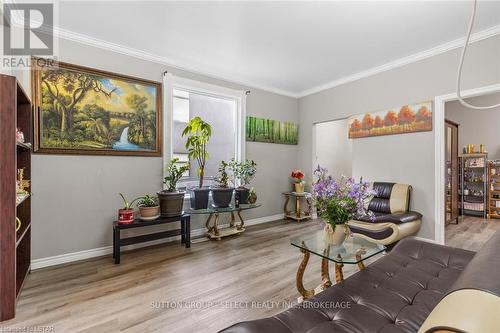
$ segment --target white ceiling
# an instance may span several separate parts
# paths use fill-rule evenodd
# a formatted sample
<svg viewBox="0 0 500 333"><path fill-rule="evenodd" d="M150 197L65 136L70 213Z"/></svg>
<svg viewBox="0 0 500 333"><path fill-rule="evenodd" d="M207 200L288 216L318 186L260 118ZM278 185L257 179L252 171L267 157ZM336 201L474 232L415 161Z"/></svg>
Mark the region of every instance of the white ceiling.
<svg viewBox="0 0 500 333"><path fill-rule="evenodd" d="M169 64L186 69L284 93L288 95L299 96L338 80L438 46L464 36L471 9L471 1L409 2L257 2L182 2L106 1L94 2L66 1L59 4L59 25L61 29L148 53L166 59ZM500 1L480 1L474 32L487 29L500 24Z"/></svg>

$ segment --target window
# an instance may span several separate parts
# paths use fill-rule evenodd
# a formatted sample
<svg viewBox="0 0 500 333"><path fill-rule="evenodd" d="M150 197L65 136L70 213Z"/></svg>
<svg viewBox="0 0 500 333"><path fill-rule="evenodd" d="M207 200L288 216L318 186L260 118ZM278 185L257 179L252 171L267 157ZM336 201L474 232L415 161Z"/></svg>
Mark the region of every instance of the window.
<svg viewBox="0 0 500 333"><path fill-rule="evenodd" d="M184 164L188 162L188 157L185 145L186 139L181 135L189 119L198 116L212 126L212 136L208 144L209 157L205 167L205 185L211 185L213 178L217 176L220 160L229 160L233 158L237 160L243 160L243 146L244 142L243 131L243 120L245 93L189 80L170 77L165 84L167 96L166 100L172 100L169 106L167 102L165 125L165 151L164 165L168 164L171 158L179 158L179 164ZM179 183L177 187L184 188L197 185L197 161L191 161L190 169Z"/></svg>

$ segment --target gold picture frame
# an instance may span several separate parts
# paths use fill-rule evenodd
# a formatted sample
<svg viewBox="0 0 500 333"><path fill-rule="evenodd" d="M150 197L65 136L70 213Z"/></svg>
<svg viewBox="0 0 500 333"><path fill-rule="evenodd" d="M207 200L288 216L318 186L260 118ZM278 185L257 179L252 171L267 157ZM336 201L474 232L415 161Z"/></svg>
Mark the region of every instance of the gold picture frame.
<svg viewBox="0 0 500 333"><path fill-rule="evenodd" d="M32 58L31 84L34 107L34 153L47 154L110 155L133 156L162 156L162 83L66 63L51 61L47 62L40 58Z"/></svg>

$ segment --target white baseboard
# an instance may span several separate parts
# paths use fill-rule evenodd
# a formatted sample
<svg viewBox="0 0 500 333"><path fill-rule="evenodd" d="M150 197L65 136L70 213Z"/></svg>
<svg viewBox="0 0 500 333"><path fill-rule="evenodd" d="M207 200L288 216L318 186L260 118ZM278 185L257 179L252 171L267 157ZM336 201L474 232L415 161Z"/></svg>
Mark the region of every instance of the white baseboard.
<svg viewBox="0 0 500 333"><path fill-rule="evenodd" d="M104 256L112 254L112 245L103 247L70 253L32 260L31 263L31 269L34 270L51 266L63 264L98 257ZM284 218L284 214L278 214L252 219L245 221L245 226L249 226L280 220ZM122 247L122 250L128 250L174 241L180 238L180 236L176 236L140 244L133 245ZM191 237L199 237L205 235L207 229L203 228L199 228L197 229L191 230ZM226 227L230 224L223 224L219 227Z"/></svg>
<svg viewBox="0 0 500 333"><path fill-rule="evenodd" d="M417 240L426 242L430 243L439 244L436 240L432 239L425 238L414 236L412 237ZM441 245L443 245L442 243Z"/></svg>

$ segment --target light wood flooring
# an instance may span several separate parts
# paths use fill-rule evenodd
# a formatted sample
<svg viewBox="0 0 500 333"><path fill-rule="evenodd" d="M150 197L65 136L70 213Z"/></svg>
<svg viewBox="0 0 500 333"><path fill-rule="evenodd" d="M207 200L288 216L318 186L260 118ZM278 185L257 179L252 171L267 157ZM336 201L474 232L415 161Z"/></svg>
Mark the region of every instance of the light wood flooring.
<svg viewBox="0 0 500 333"><path fill-rule="evenodd" d="M123 253L121 265L114 265L110 256L33 271L29 277L19 299L17 317L0 325L5 328L50 326L56 332L133 332L204 333L216 332L236 322L265 317L279 312L295 303L298 296L295 285L295 274L302 257L300 251L289 244L289 237L320 228L319 222L278 221L255 226L250 226L244 234L219 241L196 242L188 249L172 243ZM312 255L304 277L306 288L315 288L320 282L320 259ZM357 271L356 265L344 265L345 277ZM164 302L185 302L182 307L175 309L173 304ZM252 302L268 302L252 306ZM334 277L332 264L330 276Z"/></svg>
<svg viewBox="0 0 500 333"><path fill-rule="evenodd" d="M61 333L86 332L92 333L107 332L155 332L182 333L215 332L239 321L261 318L280 312L285 308L296 303L298 295L295 286L295 275L302 256L298 249L289 244L289 237L320 228L318 221L297 222L291 221L278 221L250 227L243 235L224 239L220 241L196 241L189 250L176 243L165 244L124 253L121 265L114 265L110 256L38 270L31 273L19 298L17 318L0 324L0 330L19 328L39 328L48 327L48 331ZM448 245L477 250L500 226L500 220L485 220L473 218L467 218L458 225L449 225L446 229L446 241ZM307 288L314 288L320 281L320 259L312 255L304 279ZM344 265L345 277L357 271L356 266Z"/></svg>
<svg viewBox="0 0 500 333"><path fill-rule="evenodd" d="M468 216L459 217L459 224L448 224L445 229L445 245L462 248L473 251L478 251L482 246L496 231L500 230L500 219L486 219Z"/></svg>

